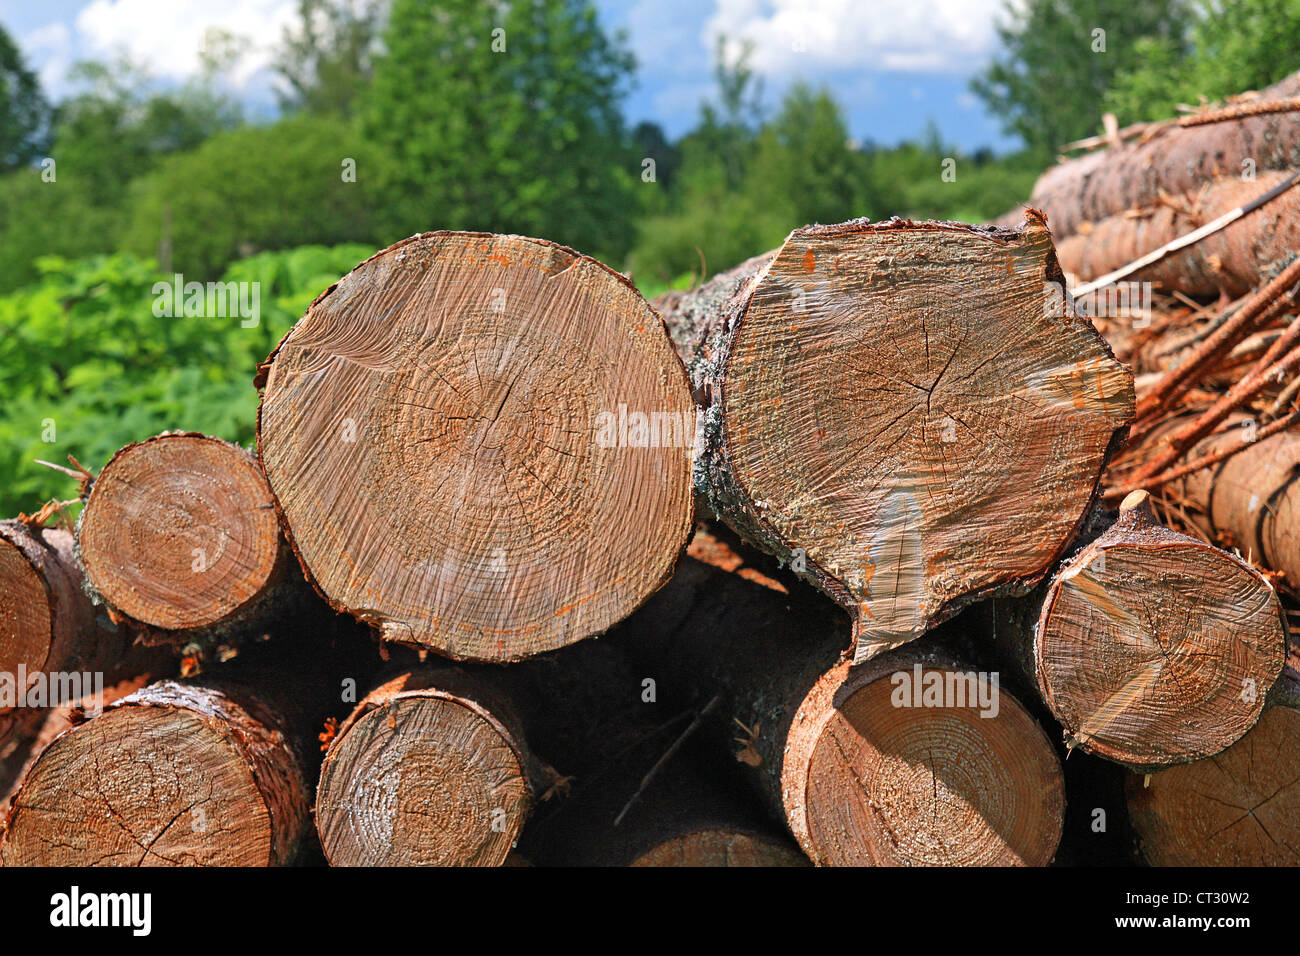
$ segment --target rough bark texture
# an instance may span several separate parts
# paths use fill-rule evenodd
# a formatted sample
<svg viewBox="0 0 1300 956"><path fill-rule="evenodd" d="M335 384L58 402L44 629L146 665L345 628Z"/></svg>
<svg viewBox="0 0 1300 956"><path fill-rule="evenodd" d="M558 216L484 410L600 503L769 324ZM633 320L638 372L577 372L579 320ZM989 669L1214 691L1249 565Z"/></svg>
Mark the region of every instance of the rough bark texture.
<svg viewBox="0 0 1300 956"><path fill-rule="evenodd" d="M277 505L304 571L333 606L377 627L385 639L427 647L451 658L500 662L518 660L598 634L640 605L666 578L687 540L693 512L690 454L695 417L685 376L656 315L625 278L588 258L555 244L513 236L441 232L412 237L376 254L320 296L267 360L258 378L264 389L259 415L259 449Z"/></svg>
<svg viewBox="0 0 1300 956"><path fill-rule="evenodd" d="M1132 380L1088 322L1062 303L1061 278L1046 228L1033 214L1021 231L982 229L951 223L856 222L796 230L777 253L748 262L691 293L676 293L657 301L705 408L695 484L714 512L756 545L782 559L845 607L854 623L857 661L915 638L971 600L1000 591L1022 592L1044 576L1075 534L1093 499L1101 471L1133 412Z"/></svg>
<svg viewBox="0 0 1300 956"><path fill-rule="evenodd" d="M426 667L392 676L368 694L339 729L323 762L315 812L316 824L326 858L333 865L383 865L495 866L504 864L530 810L540 778L517 717L501 695L484 680L449 667Z"/></svg>
<svg viewBox="0 0 1300 956"><path fill-rule="evenodd" d="M1062 725L1068 745L1144 771L1216 754L1242 737L1260 717L1267 693L1280 676L1288 645L1279 597L1264 576L1234 556L1158 523L1144 491L1126 499L1113 526L1066 561L1042 594L1020 602L998 602L988 612L997 642Z"/></svg>
<svg viewBox="0 0 1300 956"><path fill-rule="evenodd" d="M79 556L92 589L115 616L149 641L185 643L196 629L217 629L229 633L271 614L288 589L290 557L284 545L267 483L254 457L237 446L195 433L172 432L126 446L114 455L95 480L78 524Z"/></svg>
<svg viewBox="0 0 1300 956"><path fill-rule="evenodd" d="M1177 290L1188 296L1239 295L1265 282L1293 257L1300 244L1300 187L1295 187L1201 241L1129 276L1125 281L1147 281L1164 290ZM1057 239L1057 250L1063 270L1081 280L1090 281L1122 267L1267 192L1288 176L1288 172L1265 172L1250 182L1231 175L1201 186L1192 193L1168 199L1143 209L1139 215L1123 212L1098 222L1085 231Z"/></svg>
<svg viewBox="0 0 1300 956"><path fill-rule="evenodd" d="M731 753L773 812L786 821L804 853L820 865L887 864L1047 864L1061 836L1064 797L1059 759L1043 731L1011 695L1001 690L997 715L983 717L976 706L894 707L894 676L936 672L944 678L971 670L931 638L855 667L839 658L850 642L846 626L806 594L785 596L688 558L670 584L616 631L617 639L658 682L659 694L701 702L722 696L706 727L716 754Z"/></svg>
<svg viewBox="0 0 1300 956"><path fill-rule="evenodd" d="M1152 135L1115 148L1095 151L1047 170L1036 183L1029 204L1045 212L1055 237L1077 234L1085 222L1096 223L1134 207L1147 207L1161 200L1162 193L1171 196L1192 194L1216 178L1242 175L1244 160L1252 160L1257 173L1300 167L1300 113L1292 111L1259 115L1192 127L1166 126ZM1284 99L1300 94L1300 72L1261 92L1261 99ZM1005 215L999 222L1010 226L1018 220L1019 210Z"/></svg>
<svg viewBox="0 0 1300 956"><path fill-rule="evenodd" d="M38 672L112 672L128 653L132 637L105 619L98 618L89 597L84 593L82 576L76 561L74 535L64 529L35 527L16 520L0 521L0 672L16 676L21 665L29 675Z"/></svg>

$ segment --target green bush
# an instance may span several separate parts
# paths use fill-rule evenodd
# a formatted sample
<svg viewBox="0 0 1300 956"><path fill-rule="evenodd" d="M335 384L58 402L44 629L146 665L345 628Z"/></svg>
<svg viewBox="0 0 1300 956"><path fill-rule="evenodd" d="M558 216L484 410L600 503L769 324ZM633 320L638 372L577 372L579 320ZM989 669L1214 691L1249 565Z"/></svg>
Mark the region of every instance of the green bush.
<svg viewBox="0 0 1300 956"><path fill-rule="evenodd" d="M216 135L195 150L166 157L155 170L133 184L130 219L121 248L142 257L157 257L167 271L169 249L171 269L202 280L214 277L236 259L263 250L285 249L309 243L331 244L348 241L380 241L372 224L376 208L382 205L377 190L382 154L365 143L351 124L331 117L297 116L266 127L248 127ZM343 181L344 160L355 160L356 182Z"/></svg>
<svg viewBox="0 0 1300 956"><path fill-rule="evenodd" d="M75 489L69 478L34 463L37 458L64 465L69 453L96 471L118 447L166 429L194 429L248 445L254 437L257 394L251 383L257 366L319 293L375 250L369 245L343 245L330 248L314 246L257 255L232 264L222 282L259 282L260 322L246 329L239 318L154 317L155 283L168 281L151 262L128 255L103 256L74 261L53 257L40 260L41 282L0 298L0 377L0 393L5 396L5 414L0 421L0 513L32 512L50 497L70 498Z"/></svg>

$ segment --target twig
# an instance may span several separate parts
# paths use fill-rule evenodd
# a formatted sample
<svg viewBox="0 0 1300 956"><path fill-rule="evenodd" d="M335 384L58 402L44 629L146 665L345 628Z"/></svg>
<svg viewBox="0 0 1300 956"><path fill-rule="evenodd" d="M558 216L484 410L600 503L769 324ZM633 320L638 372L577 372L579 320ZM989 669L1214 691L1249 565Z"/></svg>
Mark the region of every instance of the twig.
<svg viewBox="0 0 1300 956"><path fill-rule="evenodd" d="M1202 112L1178 118L1178 126L1188 127L1215 123L1259 115L1300 110L1300 98L1285 99L1237 104L1216 110Z"/></svg>
<svg viewBox="0 0 1300 956"><path fill-rule="evenodd" d="M613 824L616 827L653 780L662 767L668 762L700 724L706 715L712 711L723 700L720 693L714 696L696 716L689 726L676 739L669 748L655 764L643 779L638 788L616 817Z"/></svg>

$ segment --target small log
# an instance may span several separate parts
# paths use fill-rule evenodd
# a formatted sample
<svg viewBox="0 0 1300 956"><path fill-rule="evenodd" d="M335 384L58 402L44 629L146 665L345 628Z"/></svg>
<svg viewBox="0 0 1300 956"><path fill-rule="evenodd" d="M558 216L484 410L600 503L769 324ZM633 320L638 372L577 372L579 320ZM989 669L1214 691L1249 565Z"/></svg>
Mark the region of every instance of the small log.
<svg viewBox="0 0 1300 956"><path fill-rule="evenodd" d="M1191 506L1188 511L1192 521L1211 539L1238 550L1252 562L1283 575L1291 589L1300 591L1300 480L1300 433L1285 431L1253 443L1219 463L1170 483L1170 492ZM1203 440L1185 455L1188 461L1250 441L1252 434L1261 427L1255 419L1237 415L1230 418L1219 431Z"/></svg>
<svg viewBox="0 0 1300 956"><path fill-rule="evenodd" d="M1148 207L1165 195L1193 194L1206 183L1221 177L1293 169L1300 165L1300 115L1292 111L1243 116L1229 121L1186 127L1171 125L1117 148L1094 152L1046 170L1035 185L1029 204L1044 211L1057 239L1078 233L1085 222L1096 223L1132 208ZM1260 93L1259 101L1290 99L1300 93L1300 73L1295 73ZM1010 225L1020 213L1016 210L999 220Z"/></svg>
<svg viewBox="0 0 1300 956"><path fill-rule="evenodd" d="M267 618L285 596L290 560L283 541L267 484L253 455L225 441L195 433L171 432L125 446L107 463L93 483L78 528L79 557L91 587L114 616L150 642L185 644L197 629L233 634L242 626Z"/></svg>
<svg viewBox="0 0 1300 956"><path fill-rule="evenodd" d="M1129 815L1138 837L1141 853L1152 866L1300 866L1300 781L1295 770L1300 764L1300 692L1292 673L1285 693L1275 693L1277 704L1269 707L1254 728L1234 745L1212 759L1170 768L1146 777L1134 773L1127 781Z"/></svg>
<svg viewBox="0 0 1300 956"><path fill-rule="evenodd" d="M340 675L365 676L368 654L357 657L361 645L327 633L328 621L306 622L295 640L284 634L262 646L248 648L216 678L208 674L202 682L159 681L111 704L104 712L56 737L29 766L12 798L0 852L2 865L133 865L266 866L291 864L303 835L310 829L308 780L314 780L318 757L315 739L325 714L337 708Z"/></svg>
<svg viewBox="0 0 1300 956"><path fill-rule="evenodd" d="M449 667L426 667L402 672L372 690L338 729L322 765L315 816L322 847L330 865L391 866L499 866L506 862L531 807L540 774L510 705L486 682Z"/></svg>
<svg viewBox="0 0 1300 956"><path fill-rule="evenodd" d="M1020 602L996 602L987 610L996 642L1063 727L1067 745L1143 771L1211 756L1239 740L1259 720L1267 694L1281 673L1288 643L1279 599L1266 577L1233 555L1158 523L1145 491L1126 497L1114 524L1065 563L1043 592Z"/></svg>
<svg viewBox="0 0 1300 956"><path fill-rule="evenodd" d="M783 595L688 558L672 581L612 636L657 683L661 698L700 702L721 694L722 701L702 728L717 755L730 754L774 814L785 820L803 851L818 865L1046 865L1061 838L1064 798L1060 762L1046 735L1019 702L996 684L996 674L977 674L950 649L929 639L855 667L839 659L850 641L846 628L830 608L804 594ZM917 683L970 693L969 699L903 700L897 694Z"/></svg>
<svg viewBox="0 0 1300 956"><path fill-rule="evenodd" d="M1020 232L936 222L854 222L795 230L778 252L754 259L689 293L672 293L657 302L705 408L697 487L715 514L756 545L787 563L845 608L854 623L855 661L916 638L978 597L1026 591L1046 574L1076 533L1094 497L1100 475L1133 414L1133 381L1089 322L1073 314L1044 222L1033 212Z"/></svg>
<svg viewBox="0 0 1300 956"><path fill-rule="evenodd" d="M83 579L76 560L74 535L65 529L34 526L18 520L0 521L0 672L16 681L19 673L113 672L130 651L131 639L127 633L96 616L92 603L82 589Z"/></svg>
<svg viewBox="0 0 1300 956"><path fill-rule="evenodd" d="M386 640L426 647L450 658L499 662L521 660L601 632L636 608L664 581L685 545L693 517L690 450L696 421L686 378L658 318L625 277L562 246L516 236L438 232L405 239L363 263L320 296L260 369L259 449L283 522L306 574L331 605L375 626Z"/></svg>
<svg viewBox="0 0 1300 956"><path fill-rule="evenodd" d="M1176 290L1189 296L1241 295L1267 282L1276 268L1286 264L1300 244L1300 187L1295 187L1198 242L1132 274L1127 281L1150 282L1163 290ZM1170 198L1136 212L1124 211L1092 225L1089 230L1058 239L1057 248L1062 269L1081 280L1094 280L1124 266L1264 194L1289 176L1288 172L1268 172L1249 182L1232 175L1198 187L1192 194ZM1109 304L1097 304L1092 314L1111 314Z"/></svg>

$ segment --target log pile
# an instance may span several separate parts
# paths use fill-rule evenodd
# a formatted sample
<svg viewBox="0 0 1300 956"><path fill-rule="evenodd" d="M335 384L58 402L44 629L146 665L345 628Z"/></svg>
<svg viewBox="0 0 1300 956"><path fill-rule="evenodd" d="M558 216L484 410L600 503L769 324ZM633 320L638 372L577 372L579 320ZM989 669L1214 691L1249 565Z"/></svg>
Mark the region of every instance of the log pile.
<svg viewBox="0 0 1300 956"><path fill-rule="evenodd" d="M1256 150L1257 190L1287 181L1300 149L1295 113L1267 110L1159 130L1140 143L1099 151L1044 175L1033 208L992 227L895 219L798 228L781 247L688 290L647 303L625 276L543 239L461 232L429 232L380 251L321 294L254 374L261 393L255 453L200 434L173 431L123 447L97 474L78 470L82 513L74 527L55 506L0 524L0 671L51 676L77 668L112 677L86 700L0 701L0 865L1044 866L1104 859L1085 814L1101 808L1148 863L1295 863L1296 674L1287 657L1300 519L1296 301L1300 273L1286 211L1291 194L1134 275L1163 285L1142 319L1084 308L1071 291L1240 199L1225 144ZM1202 205L1190 210L1166 198L1195 191Z"/></svg>

